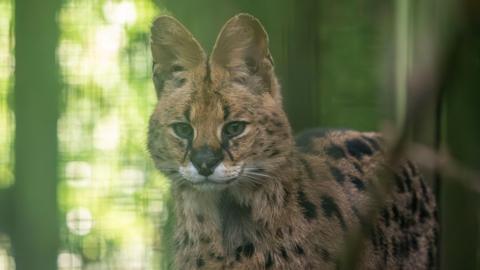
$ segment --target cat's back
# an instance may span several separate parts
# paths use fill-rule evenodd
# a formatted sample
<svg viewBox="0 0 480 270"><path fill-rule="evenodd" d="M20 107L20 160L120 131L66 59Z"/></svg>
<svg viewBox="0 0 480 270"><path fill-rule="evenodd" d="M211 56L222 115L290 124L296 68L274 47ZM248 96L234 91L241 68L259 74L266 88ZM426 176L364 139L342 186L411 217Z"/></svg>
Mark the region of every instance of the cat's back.
<svg viewBox="0 0 480 270"><path fill-rule="evenodd" d="M344 235L356 228L364 227L369 228L364 251L366 255L362 263L364 269L435 269L437 221L435 197L416 166L411 161L404 161L401 166L392 167L386 163L382 137L376 132L361 132L350 130L314 129L305 132L296 137L296 143L299 154L314 175L321 176L312 178L311 189L320 194L326 194L330 199L330 206L334 203L335 214L330 224L325 224L316 228L319 235L326 228L345 227L337 231ZM372 223L368 219L376 201L371 198L375 192L385 195L385 201L377 210ZM332 208L326 209L320 200L320 207L327 218ZM386 195L382 188L390 186L391 193ZM331 253L341 252L339 244ZM343 220L339 227L336 219Z"/></svg>

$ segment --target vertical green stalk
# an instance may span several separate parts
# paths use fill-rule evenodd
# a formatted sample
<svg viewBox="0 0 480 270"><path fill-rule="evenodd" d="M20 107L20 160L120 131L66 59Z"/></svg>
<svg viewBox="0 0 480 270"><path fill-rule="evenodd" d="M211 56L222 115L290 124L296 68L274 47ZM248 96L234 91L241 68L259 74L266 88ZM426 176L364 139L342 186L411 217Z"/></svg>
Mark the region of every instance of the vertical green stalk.
<svg viewBox="0 0 480 270"><path fill-rule="evenodd" d="M407 97L408 93L407 88L408 66L409 46L409 11L410 7L409 0L395 0L395 45L396 43L395 52L395 121L397 130L402 130L405 124L405 117L407 102Z"/></svg>
<svg viewBox="0 0 480 270"><path fill-rule="evenodd" d="M43 270L56 269L56 263L58 244L57 196L57 134L58 100L60 88L58 66L56 59L56 50L58 42L58 35L57 14L60 7L60 0L46 0L42 1L28 0L16 0L15 5L15 74L14 101L16 130L15 131L15 180L12 197L13 208L12 229L12 240L15 256L16 270L26 270L39 269Z"/></svg>

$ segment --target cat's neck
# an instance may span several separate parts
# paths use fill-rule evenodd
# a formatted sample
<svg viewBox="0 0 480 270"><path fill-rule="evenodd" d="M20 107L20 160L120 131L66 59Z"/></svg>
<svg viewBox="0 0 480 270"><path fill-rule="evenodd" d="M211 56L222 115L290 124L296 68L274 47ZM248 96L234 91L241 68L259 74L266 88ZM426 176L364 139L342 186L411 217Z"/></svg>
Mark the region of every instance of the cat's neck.
<svg viewBox="0 0 480 270"><path fill-rule="evenodd" d="M278 169L274 172L267 173L270 177L263 179L263 183L256 186L246 185L238 185L231 188L219 191L200 191L190 188L173 188L176 201L177 232L182 231L181 235L188 235L193 244L199 244L210 241L214 241L228 252L246 243L262 242L265 238L274 235L280 230L279 224L285 224L286 220L292 219L288 206L292 196L296 179L295 170Z"/></svg>

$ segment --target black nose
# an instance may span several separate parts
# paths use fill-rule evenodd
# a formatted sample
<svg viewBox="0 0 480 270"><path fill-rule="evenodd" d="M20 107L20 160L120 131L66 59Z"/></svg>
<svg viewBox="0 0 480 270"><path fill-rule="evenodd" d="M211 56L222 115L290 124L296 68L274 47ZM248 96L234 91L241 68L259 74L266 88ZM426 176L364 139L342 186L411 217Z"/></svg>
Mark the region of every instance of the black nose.
<svg viewBox="0 0 480 270"><path fill-rule="evenodd" d="M198 170L199 174L204 175L202 176L207 176L211 175L220 162L222 161L224 157L222 149L214 150L210 146L205 145L197 149L192 149L190 156L190 159L195 168Z"/></svg>

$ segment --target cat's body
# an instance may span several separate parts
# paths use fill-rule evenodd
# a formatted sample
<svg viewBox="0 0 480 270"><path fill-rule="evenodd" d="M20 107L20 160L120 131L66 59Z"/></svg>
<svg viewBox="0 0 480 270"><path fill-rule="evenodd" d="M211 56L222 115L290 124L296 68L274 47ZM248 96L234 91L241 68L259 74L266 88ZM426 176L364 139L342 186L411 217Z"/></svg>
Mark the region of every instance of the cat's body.
<svg viewBox="0 0 480 270"><path fill-rule="evenodd" d="M154 61L154 76L159 102L150 122L149 149L157 167L172 179L172 189L175 207L175 269L334 269L345 250L346 236L362 230L366 235L358 265L363 269L435 269L435 236L436 226L434 197L413 164L408 161L398 168L389 168L385 161L380 138L374 133L361 133L353 131L313 131L299 136L295 142L287 119L281 105L281 97L268 48L268 40L262 27L256 19L248 15L238 15L228 22L222 31L209 61L196 41L176 20L165 16L157 19L152 29L152 50ZM393 184L393 192L387 198L371 226L367 220L373 203L370 190L384 180ZM389 178L376 177L377 172L385 168L391 173Z"/></svg>

